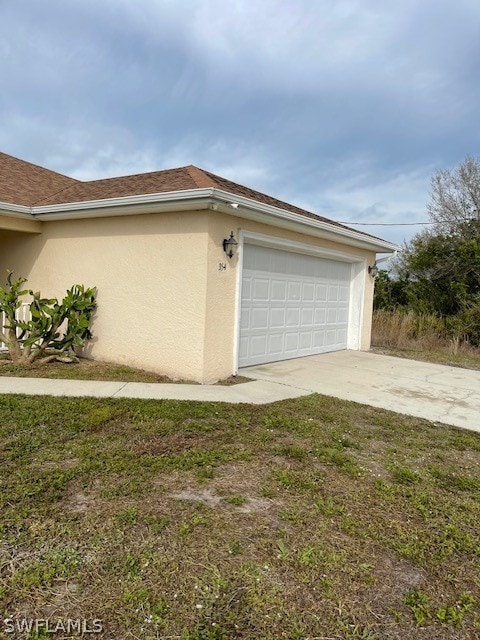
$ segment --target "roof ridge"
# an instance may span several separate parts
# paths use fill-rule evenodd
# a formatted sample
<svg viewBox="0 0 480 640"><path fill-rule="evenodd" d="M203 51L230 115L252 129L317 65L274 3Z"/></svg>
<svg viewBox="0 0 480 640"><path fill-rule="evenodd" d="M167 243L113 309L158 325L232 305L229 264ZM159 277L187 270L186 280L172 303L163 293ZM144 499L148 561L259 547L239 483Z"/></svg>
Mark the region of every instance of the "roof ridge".
<svg viewBox="0 0 480 640"><path fill-rule="evenodd" d="M84 184L88 184L112 180L119 180L127 178L134 178L138 177L151 176L157 174L172 172L172 171L187 170L188 172L188 166L179 166L181 167L176 167L145 172L130 174L119 175L101 178L97 178L92 180L82 181L78 181Z"/></svg>
<svg viewBox="0 0 480 640"><path fill-rule="evenodd" d="M194 165L190 164L185 167L198 188L218 188L219 186L208 174L206 171Z"/></svg>
<svg viewBox="0 0 480 640"><path fill-rule="evenodd" d="M78 180L76 185L71 184L57 192L51 194L34 203L36 205L41 205L41 203L64 192L72 189L79 184L86 185L92 185L97 183L118 182L125 179L134 178L143 178L149 176L154 176L182 170L185 170L196 185L196 182L188 170L188 166L180 166L182 167L177 167L146 172L101 178L83 181Z"/></svg>
<svg viewBox="0 0 480 640"><path fill-rule="evenodd" d="M257 190L230 179L219 175L214 173L207 170L202 170L208 177L214 181L214 179L219 179L223 182L228 182L233 185L241 187L249 190L266 197L273 198L275 197L268 194ZM220 188L220 184L216 183L216 186ZM285 202L285 204L291 204L286 202Z"/></svg>

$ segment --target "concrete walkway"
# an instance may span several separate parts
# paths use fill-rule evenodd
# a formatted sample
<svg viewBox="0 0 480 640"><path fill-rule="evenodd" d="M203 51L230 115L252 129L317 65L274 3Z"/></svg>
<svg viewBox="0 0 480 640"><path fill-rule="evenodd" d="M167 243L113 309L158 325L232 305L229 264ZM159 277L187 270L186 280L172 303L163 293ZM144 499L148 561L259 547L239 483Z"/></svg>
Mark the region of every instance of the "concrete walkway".
<svg viewBox="0 0 480 640"><path fill-rule="evenodd" d="M118 382L32 378L0 377L0 394L22 394L79 397L161 399L262 404L318 393L394 411L480 432L480 371L476 371L356 351L342 351L244 368L239 372L254 381L230 386Z"/></svg>
<svg viewBox="0 0 480 640"><path fill-rule="evenodd" d="M480 371L471 370L357 351L341 351L245 368L240 371L241 375L259 380L274 382L305 391L315 392L418 417L480 432Z"/></svg>
<svg viewBox="0 0 480 640"><path fill-rule="evenodd" d="M124 382L10 377L0 377L0 394L22 394L79 397L86 396L101 398L119 398L164 399L263 404L312 394L311 391L298 389L285 385L261 380L228 386Z"/></svg>

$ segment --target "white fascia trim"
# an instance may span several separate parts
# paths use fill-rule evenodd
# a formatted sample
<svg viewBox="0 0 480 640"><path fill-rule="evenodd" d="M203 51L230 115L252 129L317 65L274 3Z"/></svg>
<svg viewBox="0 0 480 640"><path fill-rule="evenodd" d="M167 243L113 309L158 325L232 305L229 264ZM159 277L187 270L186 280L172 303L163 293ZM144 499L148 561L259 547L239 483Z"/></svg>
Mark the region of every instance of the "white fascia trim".
<svg viewBox="0 0 480 640"><path fill-rule="evenodd" d="M351 263L364 261L364 257L332 249L317 246L259 233L246 230L241 230L243 240L250 244L254 244L274 248L287 250L299 253L309 254L314 256L334 259L340 261Z"/></svg>
<svg viewBox="0 0 480 640"><path fill-rule="evenodd" d="M388 253L397 250L398 246L389 242L369 237L350 229L295 213L215 188L198 188L185 190L129 196L98 200L29 207L21 207L36 218L44 220L56 220L72 218L109 216L153 212L155 208L180 210L180 205L193 209L198 204L200 208L215 208L220 205L223 212L242 217L242 210L264 217L274 218L285 222L299 224L307 234L306 229L321 231L353 241L364 248L380 253ZM235 209L232 204L238 205Z"/></svg>
<svg viewBox="0 0 480 640"><path fill-rule="evenodd" d="M86 217L102 215L118 215L118 209L129 208L128 213L143 213L146 206L150 208L159 205L165 205L187 203L191 201L212 200L213 188L195 189L139 195L88 201L37 206L32 208L35 216L44 220L67 219L74 217ZM104 210L103 214L97 212L104 209L115 209L114 213L108 214Z"/></svg>
<svg viewBox="0 0 480 640"><path fill-rule="evenodd" d="M34 218L31 207L26 206L22 205L18 205L10 203L0 202L0 214L18 218L28 219L32 220Z"/></svg>
<svg viewBox="0 0 480 640"><path fill-rule="evenodd" d="M240 208L235 209L231 207L232 203L237 204L242 207L296 223L300 222L305 226L324 230L328 232L358 241L365 245L374 246L377 253L384 252L392 252L398 249L398 245L359 233L354 230L298 214L253 200L248 198L216 189L214 189L214 197L223 201L228 207L222 210L231 214L241 216Z"/></svg>

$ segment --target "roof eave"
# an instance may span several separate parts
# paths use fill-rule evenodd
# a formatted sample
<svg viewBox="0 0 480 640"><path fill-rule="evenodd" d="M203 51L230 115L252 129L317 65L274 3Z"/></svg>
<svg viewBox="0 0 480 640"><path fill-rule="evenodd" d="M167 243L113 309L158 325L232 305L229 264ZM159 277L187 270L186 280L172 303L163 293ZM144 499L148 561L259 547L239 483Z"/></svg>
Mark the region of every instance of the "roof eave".
<svg viewBox="0 0 480 640"><path fill-rule="evenodd" d="M344 243L380 253L391 253L399 248L395 244L363 234L351 229L299 214L277 207L265 204L249 198L215 188L199 188L177 191L129 196L89 201L36 206L31 208L34 218L44 221L141 214L169 211L216 209L228 214L298 231L336 241L341 237Z"/></svg>
<svg viewBox="0 0 480 640"><path fill-rule="evenodd" d="M396 244L360 233L352 229L299 214L269 205L241 196L220 190L215 189L214 198L223 203L222 211L231 215L235 215L264 223L267 216L269 224L293 229L302 232L338 242L341 235L343 242L348 244L380 253L392 253L400 248ZM239 208L231 206L237 204Z"/></svg>
<svg viewBox="0 0 480 640"><path fill-rule="evenodd" d="M0 202L0 231L12 231L24 233L31 233L36 234L41 233L42 227L42 223L39 221L32 215L30 207L10 203Z"/></svg>
<svg viewBox="0 0 480 640"><path fill-rule="evenodd" d="M13 217L29 219L34 219L31 208L27 206L4 202L0 202L0 214L9 216Z"/></svg>
<svg viewBox="0 0 480 640"><path fill-rule="evenodd" d="M192 199L199 200L212 197L213 188L209 188L199 189L193 189L116 197L97 200L41 205L32 206L32 211L35 216L44 220L63 219L74 217L88 217L88 212L93 210L102 209L106 211L103 215L120 215L116 212L126 207L132 207L131 213L138 213L132 209L144 205L155 205L159 204L180 202ZM113 214L108 214L107 211L113 211Z"/></svg>

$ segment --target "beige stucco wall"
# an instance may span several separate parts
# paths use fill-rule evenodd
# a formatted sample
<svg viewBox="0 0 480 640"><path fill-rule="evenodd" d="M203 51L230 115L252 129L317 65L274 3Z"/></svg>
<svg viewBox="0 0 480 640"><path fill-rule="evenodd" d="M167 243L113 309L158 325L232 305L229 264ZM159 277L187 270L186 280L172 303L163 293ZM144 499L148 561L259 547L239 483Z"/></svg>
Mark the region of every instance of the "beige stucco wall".
<svg viewBox="0 0 480 640"><path fill-rule="evenodd" d="M98 308L93 325L94 340L89 344L86 355L93 358L157 371L173 377L208 382L227 377L234 372L238 258L228 259L221 245L232 229L238 239L241 229L353 254L373 264L374 253L212 211L197 211L49 222L43 222L42 234L33 236L5 231L0 234L0 269L13 268L17 275L28 277L28 286L45 294L60 297L74 282L98 287ZM373 290L373 279L365 273L365 298L361 347L369 349Z"/></svg>
<svg viewBox="0 0 480 640"><path fill-rule="evenodd" d="M98 287L98 308L93 325L94 338L87 350L87 355L97 359L150 369L175 377L197 380L203 380L204 330L208 217L206 212L177 213L50 222L44 223L43 233L38 236L11 235L2 239L1 268L13 268L16 274L28 277L28 286L45 294L61 297L67 288L76 283Z"/></svg>

